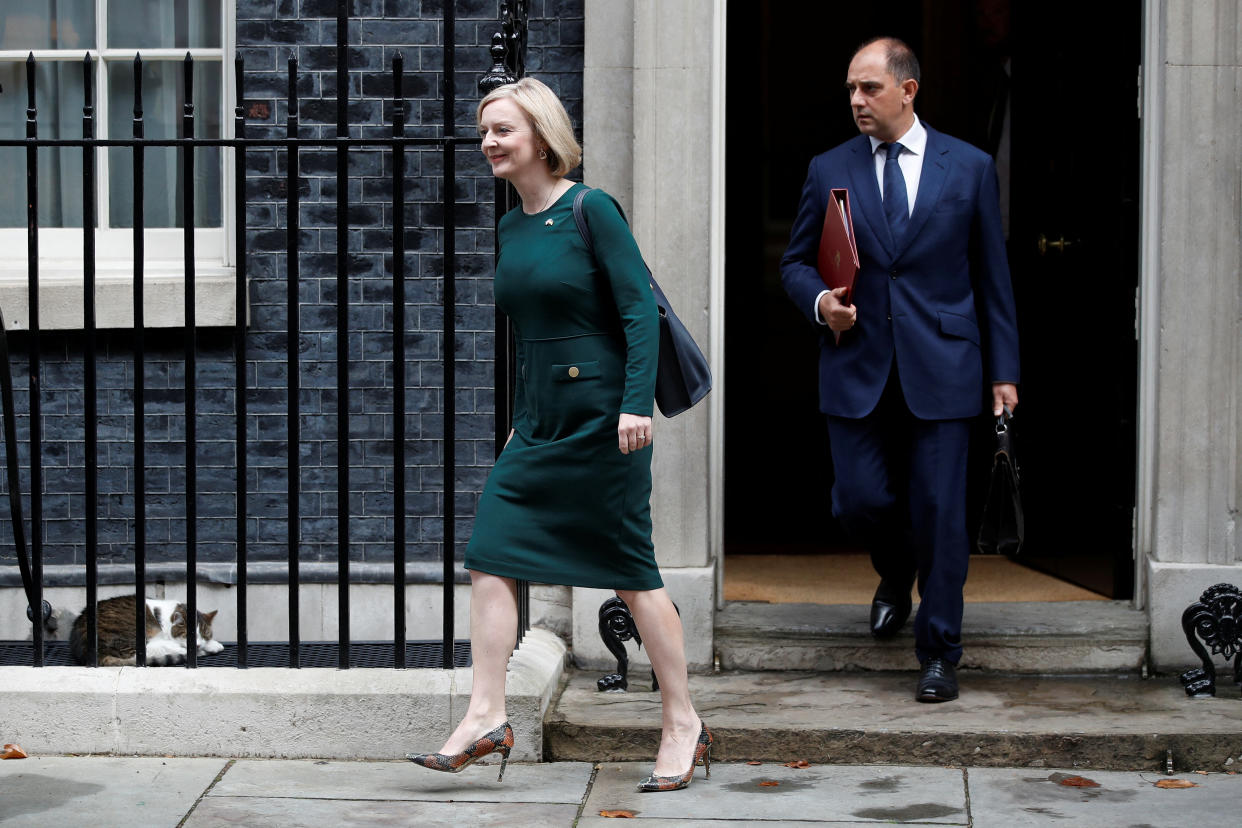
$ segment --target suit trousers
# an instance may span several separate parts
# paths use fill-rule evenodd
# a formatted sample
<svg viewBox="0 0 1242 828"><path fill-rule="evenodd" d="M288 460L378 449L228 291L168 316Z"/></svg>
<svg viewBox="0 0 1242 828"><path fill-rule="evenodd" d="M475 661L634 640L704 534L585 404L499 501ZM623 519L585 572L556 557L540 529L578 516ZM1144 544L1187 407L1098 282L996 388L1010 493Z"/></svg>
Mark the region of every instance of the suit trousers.
<svg viewBox="0 0 1242 828"><path fill-rule="evenodd" d="M923 420L914 417L906 404L894 364L878 406L868 415L858 419L828 416L828 429L835 476L831 494L833 513L849 534L869 551L877 573L895 589L909 589L917 575L920 603L915 620L916 654L920 662L938 656L957 664L961 656L962 593L969 561L969 544L966 523L966 467L971 419Z"/></svg>

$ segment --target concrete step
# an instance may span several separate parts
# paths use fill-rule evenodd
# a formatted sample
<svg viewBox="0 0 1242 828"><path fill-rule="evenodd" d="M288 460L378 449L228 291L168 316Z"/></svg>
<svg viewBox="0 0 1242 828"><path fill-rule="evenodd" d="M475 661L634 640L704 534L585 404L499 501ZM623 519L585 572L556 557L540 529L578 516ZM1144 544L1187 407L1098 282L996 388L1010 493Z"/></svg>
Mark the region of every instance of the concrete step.
<svg viewBox="0 0 1242 828"><path fill-rule="evenodd" d="M963 669L959 674L962 695L957 701L932 705L913 701L917 673L724 672L691 676L690 687L697 709L716 739L711 756L718 760L782 762L803 758L813 763L1038 767L1160 771L1171 750L1175 770L1234 771L1242 769L1242 701L1235 686L1225 680L1218 682L1218 699L1188 700L1175 676L1143 680L1134 676L1058 677L1004 676ZM660 738L660 700L645 676L624 693L599 693L595 687L596 673L573 673L544 721L544 759L562 761L652 761Z"/></svg>
<svg viewBox="0 0 1242 828"><path fill-rule="evenodd" d="M1148 640L1147 614L1119 600L1049 603L967 603L963 632L965 668L1008 673L1060 674L1141 673L1146 659ZM809 670L820 671L907 670L914 666L912 621L892 640L878 642L869 634L869 606L728 602L716 618L715 641L722 670Z"/></svg>

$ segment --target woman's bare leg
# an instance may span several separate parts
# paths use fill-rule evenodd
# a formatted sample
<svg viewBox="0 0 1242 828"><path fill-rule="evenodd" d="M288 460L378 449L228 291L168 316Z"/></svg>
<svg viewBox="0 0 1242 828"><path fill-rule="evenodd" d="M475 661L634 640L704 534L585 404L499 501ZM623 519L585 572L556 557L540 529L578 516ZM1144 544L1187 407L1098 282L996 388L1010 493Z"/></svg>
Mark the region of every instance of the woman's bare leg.
<svg viewBox="0 0 1242 828"><path fill-rule="evenodd" d="M647 591L617 590L617 594L630 608L659 683L662 697L662 735L654 771L659 776L683 775L693 760L701 723L690 698L681 618L664 588Z"/></svg>
<svg viewBox="0 0 1242 828"><path fill-rule="evenodd" d="M485 734L506 721L505 688L508 662L516 643L516 631L518 620L515 580L471 570L470 632L473 664L473 682L469 705L464 717L439 752L450 755L458 753Z"/></svg>

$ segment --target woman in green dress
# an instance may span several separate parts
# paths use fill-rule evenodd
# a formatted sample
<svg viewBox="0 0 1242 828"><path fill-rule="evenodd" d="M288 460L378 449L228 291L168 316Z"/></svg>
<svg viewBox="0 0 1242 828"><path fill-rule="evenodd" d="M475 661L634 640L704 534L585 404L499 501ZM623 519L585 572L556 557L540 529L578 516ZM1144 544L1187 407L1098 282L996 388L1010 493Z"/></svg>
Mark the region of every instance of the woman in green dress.
<svg viewBox="0 0 1242 828"><path fill-rule="evenodd" d="M408 756L418 765L453 772L494 751L502 754L501 776L514 739L505 711L505 677L517 625L516 580L612 589L629 605L661 687L662 737L653 774L638 785L644 792L685 788L700 760L709 768L711 737L690 702L681 621L664 587L653 555L650 512L653 402L658 350L658 316L643 260L618 204L602 190L589 191L582 202L596 252L592 255L573 221L573 200L583 186L564 178L582 159L568 116L557 96L542 82L527 78L492 91L476 110L483 150L495 175L513 184L523 203L502 218L498 232L499 254L494 283L495 301L513 322L517 349L513 429L484 487L464 564L471 574L471 636L474 667L471 699L466 715L438 753Z"/></svg>

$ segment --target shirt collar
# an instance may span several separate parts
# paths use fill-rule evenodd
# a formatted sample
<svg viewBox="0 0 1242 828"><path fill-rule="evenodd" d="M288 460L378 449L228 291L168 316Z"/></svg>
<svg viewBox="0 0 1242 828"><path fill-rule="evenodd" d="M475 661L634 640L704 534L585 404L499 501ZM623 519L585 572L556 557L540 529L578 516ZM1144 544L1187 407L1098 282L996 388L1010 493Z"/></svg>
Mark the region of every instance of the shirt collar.
<svg viewBox="0 0 1242 828"><path fill-rule="evenodd" d="M920 156L924 154L927 140L927 132L916 115L912 125L903 135L898 138L897 142L902 144L903 148L907 151ZM873 136L868 136L871 144L873 156L883 142Z"/></svg>

